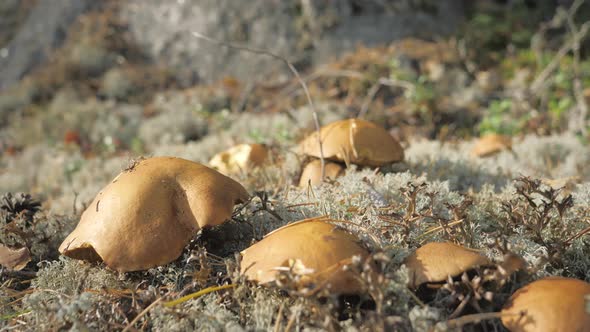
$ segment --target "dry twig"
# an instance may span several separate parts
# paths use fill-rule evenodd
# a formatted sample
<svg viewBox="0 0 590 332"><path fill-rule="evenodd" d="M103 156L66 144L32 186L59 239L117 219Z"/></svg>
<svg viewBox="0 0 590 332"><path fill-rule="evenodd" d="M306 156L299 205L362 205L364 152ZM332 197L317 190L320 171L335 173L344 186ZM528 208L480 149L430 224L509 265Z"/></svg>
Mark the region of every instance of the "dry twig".
<svg viewBox="0 0 590 332"><path fill-rule="evenodd" d="M575 133L583 130L586 123L586 118L588 114L588 106L585 99L581 78L580 65L580 45L581 39L575 39L572 41L573 63L573 69L574 73L573 82L573 93L576 100L577 112L575 115L570 117L569 130ZM579 34L579 30L575 23L574 18L575 14L584 1L582 0L577 0L572 5L568 11L566 17L569 30L575 36Z"/></svg>
<svg viewBox="0 0 590 332"><path fill-rule="evenodd" d="M567 55L570 51L574 51L575 56L576 48L579 49L581 40L585 38L590 28L590 22L586 22L578 28L570 29L572 33L571 39L564 43L550 62L534 80L531 85L530 90L533 95L538 97L547 84L549 76L557 69L562 58ZM576 0L565 14L568 20L573 20L573 17L579 7L583 2L583 0Z"/></svg>
<svg viewBox="0 0 590 332"><path fill-rule="evenodd" d="M415 86L411 83L407 81L396 79L383 77L378 79L376 83L370 88L364 100L357 118L363 118L366 114L370 105L381 86L400 87L412 93L415 91Z"/></svg>
<svg viewBox="0 0 590 332"><path fill-rule="evenodd" d="M149 306L148 306L133 319L122 331L123 332L129 331L134 325L154 307L160 302L161 302L163 298L161 297L152 302Z"/></svg>
<svg viewBox="0 0 590 332"><path fill-rule="evenodd" d="M301 77L299 73L292 63L284 57L282 56L267 50L252 48L247 46L235 44L223 41L216 40L196 32L192 32L192 35L198 38L229 48L268 56L281 61L286 65L296 78L304 91L310 108L312 112L315 128L318 134L318 142L320 150L321 172L321 179L324 180L325 176L325 162L321 137L320 132L321 127L318 115L313 103L312 99L307 86Z"/></svg>

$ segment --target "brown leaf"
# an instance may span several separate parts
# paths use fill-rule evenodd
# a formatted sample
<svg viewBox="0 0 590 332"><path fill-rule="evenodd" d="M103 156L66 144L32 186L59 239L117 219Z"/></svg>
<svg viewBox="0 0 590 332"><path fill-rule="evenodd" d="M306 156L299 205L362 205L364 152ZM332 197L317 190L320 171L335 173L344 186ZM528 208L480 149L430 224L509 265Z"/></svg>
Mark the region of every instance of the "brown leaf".
<svg viewBox="0 0 590 332"><path fill-rule="evenodd" d="M12 249L0 243L0 265L1 265L11 270L22 270L31 260L30 251L25 247L17 249Z"/></svg>

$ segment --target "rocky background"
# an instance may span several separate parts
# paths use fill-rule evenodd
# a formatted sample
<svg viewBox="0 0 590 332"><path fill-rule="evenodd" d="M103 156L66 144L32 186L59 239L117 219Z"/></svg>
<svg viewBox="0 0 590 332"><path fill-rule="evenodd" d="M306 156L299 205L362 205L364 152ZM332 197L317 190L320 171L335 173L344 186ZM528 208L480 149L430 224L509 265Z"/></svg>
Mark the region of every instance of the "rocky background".
<svg viewBox="0 0 590 332"><path fill-rule="evenodd" d="M529 271L508 285L513 288L546 275L562 275L590 281L590 255L587 235L567 245L556 240L561 230L570 237L588 227L590 194L590 70L589 5L583 1L402 0L372 1L253 0L249 1L133 0L0 0L0 145L1 243L31 249L31 260L22 271L1 270L2 290L0 324L21 330L82 329L123 329L159 296L173 297L233 277L234 252L280 225L305 217L324 215L346 219L363 228L349 227L352 232L375 234L374 250L383 250L392 260L384 272L389 281L384 314L358 308L344 319L340 309L320 309L323 299L289 299L277 291L245 286L231 296L211 294L174 310L157 306L134 327L147 330L226 329L271 329L297 316L297 328L365 328L378 324L386 328L423 329L445 322L456 308L455 294L440 293L425 308L411 296L397 273L404 257L423 240L451 240L482 249L491 259L503 256L496 244L503 241L529 264ZM58 256L57 247L76 224L82 211L101 188L137 157L171 155L205 163L216 153L237 143L265 143L273 152L274 158L259 174L235 176L252 193L265 192L281 221L257 208L268 203L260 198L239 217L255 226L254 232L235 221L197 239L177 262L145 272L119 275L99 265L87 265ZM299 83L283 60L294 65L309 89L322 124L359 115L383 126L405 146L406 162L379 171L350 169L336 184L324 183L311 195L295 185L304 159L292 151L298 141L313 130L312 112ZM437 231L424 238L428 223L413 230L409 243L387 232L377 207L384 201L406 212L405 192L423 184L427 187L417 198L422 207L434 204L442 216L452 215L451 207L469 199L474 204L466 208L471 238L451 239ZM563 217L569 229L547 228L541 240L514 225L508 227L504 204L527 205L518 190L524 178L561 181L562 195L574 195L566 217L554 210L551 223ZM475 158L470 152L476 138L489 132L510 136L513 146L489 158ZM196 247L220 255L230 265L214 268L203 282L190 273L204 270L203 263L186 262ZM511 290L501 289L494 301L483 306L485 312L498 311ZM469 325L474 330L502 328L498 320Z"/></svg>

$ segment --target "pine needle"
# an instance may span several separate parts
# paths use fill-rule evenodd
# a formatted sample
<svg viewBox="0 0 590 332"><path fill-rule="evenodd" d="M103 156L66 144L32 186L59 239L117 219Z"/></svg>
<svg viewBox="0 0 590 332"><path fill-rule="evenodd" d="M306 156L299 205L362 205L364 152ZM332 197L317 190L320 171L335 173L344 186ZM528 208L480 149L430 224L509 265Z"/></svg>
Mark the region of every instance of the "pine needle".
<svg viewBox="0 0 590 332"><path fill-rule="evenodd" d="M184 303L185 302L191 299L199 297L206 294L214 292L220 290L232 288L236 287L236 285L234 284L227 284L229 285L215 286L209 287L187 295L180 298L172 301L164 302L163 305L167 307L172 307L178 304Z"/></svg>

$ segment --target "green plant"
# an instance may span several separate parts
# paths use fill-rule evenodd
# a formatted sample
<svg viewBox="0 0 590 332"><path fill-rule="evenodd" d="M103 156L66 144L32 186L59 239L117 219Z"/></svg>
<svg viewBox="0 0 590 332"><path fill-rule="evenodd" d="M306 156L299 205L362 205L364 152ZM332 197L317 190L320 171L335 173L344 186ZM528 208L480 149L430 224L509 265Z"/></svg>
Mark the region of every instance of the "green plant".
<svg viewBox="0 0 590 332"><path fill-rule="evenodd" d="M513 102L509 99L503 99L499 100L493 100L485 111L482 119L479 125L479 129L480 135L488 133L507 134L511 135L519 131L518 121L511 119L512 115L511 112L513 108Z"/></svg>
<svg viewBox="0 0 590 332"><path fill-rule="evenodd" d="M528 48L537 26L551 10L550 6L536 5L532 7L524 0L517 0L505 5L500 5L490 2L476 3L473 16L465 24L461 34L471 54L476 58L478 63L484 68L493 65L502 59L509 48L524 49Z"/></svg>

